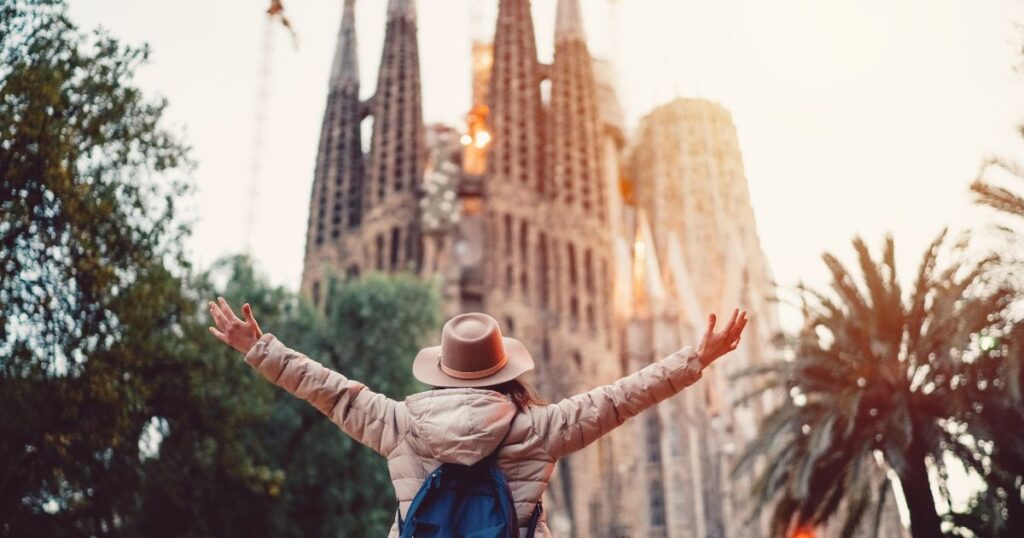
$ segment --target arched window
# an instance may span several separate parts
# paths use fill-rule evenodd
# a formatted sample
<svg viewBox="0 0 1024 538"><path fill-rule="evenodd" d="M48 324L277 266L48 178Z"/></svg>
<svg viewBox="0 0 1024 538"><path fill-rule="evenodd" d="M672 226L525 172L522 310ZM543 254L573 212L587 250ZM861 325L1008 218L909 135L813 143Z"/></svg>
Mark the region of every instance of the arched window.
<svg viewBox="0 0 1024 538"><path fill-rule="evenodd" d="M547 235L541 232L538 238L537 274L538 284L539 302L542 308L548 308L549 304L548 293L549 293L548 268L549 263L548 256Z"/></svg>
<svg viewBox="0 0 1024 538"><path fill-rule="evenodd" d="M585 281L586 291L591 292L595 291L594 268L594 262L591 249L587 248L584 253L584 261Z"/></svg>
<svg viewBox="0 0 1024 538"><path fill-rule="evenodd" d="M649 522L652 527L664 527L666 522L664 490L661 480L655 479L651 481L649 488Z"/></svg>
<svg viewBox="0 0 1024 538"><path fill-rule="evenodd" d="M520 282L521 292L524 298L528 301L530 297L529 288L529 246L528 225L525 219L520 222L519 236L520 258Z"/></svg>
<svg viewBox="0 0 1024 538"><path fill-rule="evenodd" d="M513 232L513 227L512 216L509 214L505 214L503 218L504 246L505 252L510 259L514 252L514 245L512 236Z"/></svg>
<svg viewBox="0 0 1024 538"><path fill-rule="evenodd" d="M384 234L378 234L376 238L376 267L379 271L384 269Z"/></svg>
<svg viewBox="0 0 1024 538"><path fill-rule="evenodd" d="M575 245L571 242L567 244L567 250L568 254L567 258L569 281L569 291L570 325L574 331L578 327L579 317L578 282L578 272Z"/></svg>
<svg viewBox="0 0 1024 538"><path fill-rule="evenodd" d="M401 230L397 226L392 228L391 232L390 251L390 269L395 272L399 267L401 236Z"/></svg>
<svg viewBox="0 0 1024 538"><path fill-rule="evenodd" d="M574 288L578 281L578 271L576 261L576 252L575 245L571 243L568 243L568 261L569 279L570 283Z"/></svg>
<svg viewBox="0 0 1024 538"><path fill-rule="evenodd" d="M513 259L515 246L513 239L513 222L510 214L505 214L503 218L504 249L506 258L502 261L505 268L505 290L511 292L514 286L514 261Z"/></svg>
<svg viewBox="0 0 1024 538"><path fill-rule="evenodd" d="M648 463L661 463L661 426L660 419L655 409L652 409L647 412L645 419L645 436L646 458Z"/></svg>

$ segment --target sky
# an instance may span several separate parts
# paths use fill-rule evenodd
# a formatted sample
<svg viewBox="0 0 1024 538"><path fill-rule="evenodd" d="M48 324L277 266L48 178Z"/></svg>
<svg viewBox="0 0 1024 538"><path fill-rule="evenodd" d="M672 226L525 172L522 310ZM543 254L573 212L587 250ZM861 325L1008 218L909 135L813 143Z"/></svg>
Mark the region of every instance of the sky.
<svg viewBox="0 0 1024 538"><path fill-rule="evenodd" d="M828 280L820 255L826 250L852 262L851 238L858 233L877 249L887 231L895 236L898 271L909 281L926 246L943 227L981 226L990 215L972 204L967 188L986 155L1023 156L1024 144L1014 129L1024 121L1024 74L1014 70L1022 62L1024 3L1018 0L619 0L580 0L592 53L615 62L620 98L632 128L649 109L679 96L713 99L731 110L738 131L761 242L778 283L789 287L800 281L822 287ZM342 0L284 0L298 39L294 42L282 27L265 25L266 0L173 1L72 0L70 14L85 30L101 26L128 43L151 46L150 63L139 70L136 82L151 95L168 99L167 125L187 140L196 163L196 193L183 202L195 231L187 249L200 269L222 256L249 251L272 282L295 289L299 284L315 156ZM419 0L418 5L424 120L460 125L470 104L470 37L492 32L496 1L480 2L479 16L471 17L473 0ZM383 37L386 6L384 0L358 0L356 13L363 95L372 95ZM555 0L535 0L533 8L541 61L551 61Z"/></svg>

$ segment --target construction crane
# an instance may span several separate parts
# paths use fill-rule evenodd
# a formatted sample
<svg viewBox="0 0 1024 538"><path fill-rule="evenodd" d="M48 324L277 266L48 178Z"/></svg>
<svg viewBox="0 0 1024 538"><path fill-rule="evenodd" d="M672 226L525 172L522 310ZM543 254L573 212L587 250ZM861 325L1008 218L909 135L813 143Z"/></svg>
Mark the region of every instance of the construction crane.
<svg viewBox="0 0 1024 538"><path fill-rule="evenodd" d="M271 0L270 5L267 9L261 40L261 47L256 86L255 114L253 131L252 152L250 167L249 186L245 233L246 237L246 254L252 256L253 230L264 146L264 139L273 51L274 25L279 24L290 32L294 47L298 46L297 36L291 23L284 12L282 0Z"/></svg>

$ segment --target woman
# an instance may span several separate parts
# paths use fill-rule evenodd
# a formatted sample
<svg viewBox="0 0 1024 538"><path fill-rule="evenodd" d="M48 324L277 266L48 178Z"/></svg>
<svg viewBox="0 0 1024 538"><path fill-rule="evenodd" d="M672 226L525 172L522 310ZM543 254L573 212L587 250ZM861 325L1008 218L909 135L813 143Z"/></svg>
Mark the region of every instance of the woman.
<svg viewBox="0 0 1024 538"><path fill-rule="evenodd" d="M715 332L716 315L709 315L707 329L697 349L687 346L625 378L553 404L539 404L517 378L533 368L533 360L521 342L501 335L497 321L483 313L469 313L454 317L444 325L440 345L422 349L414 360L413 375L423 383L441 389L414 394L399 403L286 347L270 333L262 333L247 303L242 308L244 320L237 317L223 297L208 305L217 327L209 329L214 336L245 355L245 361L272 382L315 406L350 436L386 457L400 508L389 536L398 537L398 517L403 518L425 479L442 463L473 465L492 454L509 484L521 533L525 533L558 460L590 444L625 421L700 379L704 367L737 347L747 320L746 312L736 309L724 330ZM542 513L535 536L552 537Z"/></svg>

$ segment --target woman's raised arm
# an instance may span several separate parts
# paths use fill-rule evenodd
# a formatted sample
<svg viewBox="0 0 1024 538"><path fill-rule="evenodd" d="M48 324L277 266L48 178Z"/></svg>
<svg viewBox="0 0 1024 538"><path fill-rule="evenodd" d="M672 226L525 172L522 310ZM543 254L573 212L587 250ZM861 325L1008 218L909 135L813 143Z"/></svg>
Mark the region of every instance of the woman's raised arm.
<svg viewBox="0 0 1024 538"><path fill-rule="evenodd" d="M747 319L746 312L736 309L727 327L718 333L714 331L716 318L713 313L709 317L707 330L698 348L687 346L635 373L611 383L546 406L531 408L536 432L544 442L545 450L554 458L561 458L583 448L639 413L679 392L700 379L704 367L737 347Z"/></svg>
<svg viewBox="0 0 1024 538"><path fill-rule="evenodd" d="M210 302L211 313L218 327L209 329L218 339L245 354L245 362L270 381L311 404L357 441L386 456L397 446L407 429L408 420L403 408L390 398L372 391L362 384L325 367L301 353L287 347L271 334L261 332L248 304L243 306L244 321L236 317L224 298L219 298L217 303Z"/></svg>

